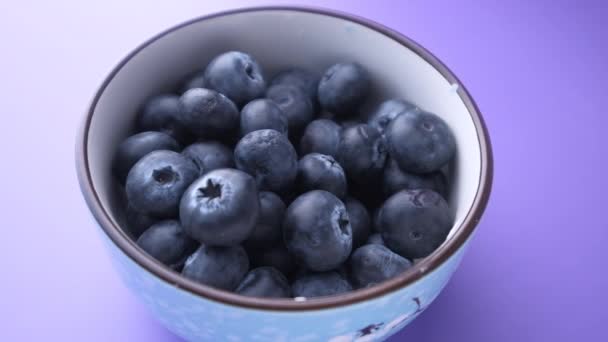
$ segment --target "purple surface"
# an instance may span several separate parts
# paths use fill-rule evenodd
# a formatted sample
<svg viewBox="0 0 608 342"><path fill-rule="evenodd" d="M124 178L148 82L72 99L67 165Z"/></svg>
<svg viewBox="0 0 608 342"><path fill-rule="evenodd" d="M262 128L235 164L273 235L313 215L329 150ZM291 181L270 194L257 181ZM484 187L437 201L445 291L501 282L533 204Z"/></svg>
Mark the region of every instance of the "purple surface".
<svg viewBox="0 0 608 342"><path fill-rule="evenodd" d="M608 281L606 268L608 235L607 202L603 195L608 190L606 141L608 85L608 5L603 1L509 1L497 6L484 1L409 1L395 9L394 1L310 1L306 3L347 11L375 20L402 32L429 48L461 78L476 100L489 125L495 154L495 183L490 205L461 267L438 300L393 341L595 341L608 340L605 327ZM79 2L74 1L0 3L1 74L0 87L2 166L0 264L3 274L0 284L0 341L32 340L143 341L176 341L122 285L112 269L78 190L73 161L74 135L85 108L98 84L114 64L136 45L157 32L191 17L224 9L266 2L241 0L210 4L206 1L165 2L161 5L130 1Z"/></svg>

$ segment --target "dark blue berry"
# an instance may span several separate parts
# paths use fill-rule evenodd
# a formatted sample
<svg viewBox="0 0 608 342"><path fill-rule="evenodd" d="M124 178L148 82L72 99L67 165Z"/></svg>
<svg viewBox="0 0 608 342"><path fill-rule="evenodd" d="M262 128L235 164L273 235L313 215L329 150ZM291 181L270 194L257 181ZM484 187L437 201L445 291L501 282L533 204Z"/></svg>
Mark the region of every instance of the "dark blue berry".
<svg viewBox="0 0 608 342"><path fill-rule="evenodd" d="M165 220L157 223L153 225L142 234L137 240L137 244L150 255L164 264L175 269L182 267L187 257L193 253L198 244L184 233L179 221L173 220Z"/></svg>
<svg viewBox="0 0 608 342"><path fill-rule="evenodd" d="M306 192L312 190L325 190L332 193L340 198L345 198L347 190L347 181L344 171L338 162L332 156L316 153L312 153L304 156L298 163L298 171L297 182L302 192Z"/></svg>
<svg viewBox="0 0 608 342"><path fill-rule="evenodd" d="M179 142L184 143L191 140L191 136L187 128L183 126L179 119L180 108L179 101L179 96L172 94L162 94L148 100L144 105L137 119L138 131L157 131L167 133Z"/></svg>
<svg viewBox="0 0 608 342"><path fill-rule="evenodd" d="M150 152L135 164L127 176L126 187L127 199L134 209L147 215L165 218L171 218L177 216L180 198L186 189L198 176L198 167L189 159L176 152L165 150Z"/></svg>
<svg viewBox="0 0 608 342"><path fill-rule="evenodd" d="M369 215L368 211L362 203L352 197L348 197L344 203L348 214L351 226L353 237L353 249L356 248L364 243L368 237L371 231L371 224Z"/></svg>
<svg viewBox="0 0 608 342"><path fill-rule="evenodd" d="M156 218L145 214L140 213L135 210L131 204L127 204L126 211L126 219L127 229L130 234L136 239L146 230L159 221L160 220Z"/></svg>
<svg viewBox="0 0 608 342"><path fill-rule="evenodd" d="M281 227L286 209L285 205L279 196L271 192L260 192L259 197L260 213L257 222L253 231L247 240L246 243L247 248L254 248L256 247L263 248L274 245L281 240L282 234Z"/></svg>
<svg viewBox="0 0 608 342"><path fill-rule="evenodd" d="M233 101L236 105L241 106L254 99L263 96L266 86L262 71L258 63L249 55L245 53L236 51L231 51L222 54L213 59L206 68L204 75L206 86L219 92L225 95Z"/></svg>
<svg viewBox="0 0 608 342"><path fill-rule="evenodd" d="M217 169L209 172L197 180L185 191L180 204L180 218L185 231L189 235L200 242L212 246L230 246L239 244L249 237L253 231L259 215L259 204L257 188L254 179L244 172L234 169Z"/></svg>
<svg viewBox="0 0 608 342"><path fill-rule="evenodd" d="M373 244L385 245L381 235L380 233L375 233L371 235L370 235L365 243L366 245Z"/></svg>
<svg viewBox="0 0 608 342"><path fill-rule="evenodd" d="M365 124L360 124L342 130L340 143L338 153L338 159L345 171L348 177L358 182L366 183L371 179L379 178L382 172L386 158L387 153L384 139L377 130Z"/></svg>
<svg viewBox="0 0 608 342"><path fill-rule="evenodd" d="M119 145L113 161L113 168L114 174L121 184L124 184L127 176L132 167L143 157L149 153L158 150L165 150L178 151L180 147L178 143L172 137L165 133L157 132L143 132L131 136L125 140Z"/></svg>
<svg viewBox="0 0 608 342"><path fill-rule="evenodd" d="M359 288L369 287L394 277L402 273L413 265L410 261L393 252L384 246L379 244L371 244L360 247L354 251L350 259L350 274L354 285Z"/></svg>
<svg viewBox="0 0 608 342"><path fill-rule="evenodd" d="M224 247L201 245L198 250L186 260L182 273L186 277L206 285L229 291L233 291L240 283L249 269L249 262L246 251L240 246Z"/></svg>
<svg viewBox="0 0 608 342"><path fill-rule="evenodd" d="M392 158L389 158L385 166L383 177L383 186L384 192L388 197L401 190L420 189L429 189L439 193L445 196L446 192L446 182L445 177L442 172L438 171L426 174L416 174L403 171Z"/></svg>
<svg viewBox="0 0 608 342"><path fill-rule="evenodd" d="M184 93L180 98L180 122L198 137L208 139L224 138L226 134L233 134L238 126L239 114L238 110L234 103L224 95L213 90L202 88L193 88Z"/></svg>
<svg viewBox="0 0 608 342"><path fill-rule="evenodd" d="M402 170L417 173L427 173L440 170L445 165L453 158L456 150L456 145L454 137L450 129L444 121L436 115L426 112L408 111L396 117L387 128L386 134L388 142L388 149L391 156L397 163Z"/></svg>
<svg viewBox="0 0 608 342"><path fill-rule="evenodd" d="M287 134L288 128L287 118L277 104L271 100L267 99L256 99L245 105L241 111L240 126L241 135L243 136L253 131L264 129L273 129L283 134Z"/></svg>
<svg viewBox="0 0 608 342"><path fill-rule="evenodd" d="M319 190L313 190L300 196L288 207L283 225L283 236L287 248L300 264L313 271L328 271L336 268L349 257L352 246L352 232L347 212L343 203L335 196L327 191Z"/></svg>
<svg viewBox="0 0 608 342"><path fill-rule="evenodd" d="M319 77L310 71L299 68L291 68L293 69L288 69L281 72L276 75L271 82L270 86L279 85L291 85L299 87L307 94L312 104L316 102Z"/></svg>
<svg viewBox="0 0 608 342"><path fill-rule="evenodd" d="M314 152L332 156L335 158L338 156L338 149L340 138L341 127L333 121L325 119L318 119L309 123L304 132L300 142L300 154L307 154Z"/></svg>
<svg viewBox="0 0 608 342"><path fill-rule="evenodd" d="M285 298L290 297L291 290L288 282L285 276L275 268L271 267L261 267L250 270L235 291L237 293L241 295L253 297L278 298Z"/></svg>
<svg viewBox="0 0 608 342"><path fill-rule="evenodd" d="M266 129L252 132L244 136L238 143L235 149L235 161L238 168L252 175L256 180L260 190L269 190L275 192L281 192L289 188L297 174L297 155L295 150L287 138L277 131Z"/></svg>
<svg viewBox="0 0 608 342"><path fill-rule="evenodd" d="M432 190L402 190L389 198L383 205L378 215L378 223L385 245L398 254L409 259L421 258L431 254L447 237L453 223L453 219L447 204L441 196Z"/></svg>
<svg viewBox="0 0 608 342"><path fill-rule="evenodd" d="M297 268L297 265L292 255L288 251L284 245L283 241L278 241L276 244L270 247L258 248L254 246L248 249L250 260L254 267L270 266L275 268L288 277L294 274Z"/></svg>
<svg viewBox="0 0 608 342"><path fill-rule="evenodd" d="M353 290L352 286L346 278L337 272L326 272L322 273L308 273L298 278L292 285L292 295L295 297L305 297L307 298L336 295L348 292Z"/></svg>
<svg viewBox="0 0 608 342"><path fill-rule="evenodd" d="M356 63L339 63L330 67L321 78L318 87L318 98L322 108L341 116L353 116L365 99L370 87L370 82L368 73L363 67Z"/></svg>
<svg viewBox="0 0 608 342"><path fill-rule="evenodd" d="M227 147L221 143L212 141L200 142L187 146L182 152L183 155L189 158L196 164L199 169L199 174L203 175L212 170L224 168L234 168L234 161L233 152Z"/></svg>
<svg viewBox="0 0 608 342"><path fill-rule="evenodd" d="M266 93L266 97L274 101L284 114L287 119L289 132L293 136L299 135L309 122L313 120L314 112L310 100L306 94L298 87L290 85L279 84L270 87Z"/></svg>
<svg viewBox="0 0 608 342"><path fill-rule="evenodd" d="M183 82L180 87L180 94L182 94L191 89L196 88L205 88L205 86L204 71L198 71L189 75L186 78Z"/></svg>
<svg viewBox="0 0 608 342"><path fill-rule="evenodd" d="M411 111L419 111L420 109L415 105L409 102L402 100L393 99L382 102L369 118L368 123L371 126L379 130L383 135L386 129L391 122L395 118L399 115L404 112Z"/></svg>

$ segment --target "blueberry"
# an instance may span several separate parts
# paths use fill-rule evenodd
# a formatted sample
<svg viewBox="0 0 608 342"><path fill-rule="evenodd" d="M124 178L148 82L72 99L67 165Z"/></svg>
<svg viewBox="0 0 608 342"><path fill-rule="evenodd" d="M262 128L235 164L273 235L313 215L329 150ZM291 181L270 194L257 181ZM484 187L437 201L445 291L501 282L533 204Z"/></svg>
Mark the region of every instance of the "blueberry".
<svg viewBox="0 0 608 342"><path fill-rule="evenodd" d="M341 127L333 121L325 119L319 119L311 122L307 125L300 142L300 152L303 154L308 154L314 152L332 156L336 158L338 154L338 148L340 137Z"/></svg>
<svg viewBox="0 0 608 342"><path fill-rule="evenodd" d="M269 190L275 192L281 192L289 188L297 174L297 155L295 150L287 138L275 130L266 129L252 132L247 134L239 141L235 149L235 161L238 168L252 175L256 180L260 190Z"/></svg>
<svg viewBox="0 0 608 342"><path fill-rule="evenodd" d="M227 147L221 143L212 141L202 142L195 143L185 148L182 152L183 155L191 159L197 166L199 170L199 174L203 175L212 170L224 168L234 168L234 161L233 152Z"/></svg>
<svg viewBox="0 0 608 342"><path fill-rule="evenodd" d="M365 243L366 245L373 244L385 245L381 235L380 233L375 233L371 235L370 235Z"/></svg>
<svg viewBox="0 0 608 342"><path fill-rule="evenodd" d="M164 264L175 269L181 268L186 259L196 249L198 244L184 233L179 221L173 220L165 220L157 223L153 225L142 234L137 240L137 244L150 255Z"/></svg>
<svg viewBox="0 0 608 342"><path fill-rule="evenodd" d="M409 102L402 100L393 99L382 102L375 111L370 117L368 121L369 125L379 130L383 135L386 129L393 119L397 117L401 113L409 111L420 111L420 109L415 105Z"/></svg>
<svg viewBox="0 0 608 342"><path fill-rule="evenodd" d="M187 76L185 80L183 82L180 87L180 94L182 94L191 89L196 88L205 88L205 86L204 71L197 71Z"/></svg>
<svg viewBox="0 0 608 342"><path fill-rule="evenodd" d="M250 101L263 95L266 87L264 78L260 67L256 61L249 55L245 53L236 51L231 51L222 54L213 59L208 65L205 71L204 76L207 87L215 90L225 95L240 107Z"/></svg>
<svg viewBox="0 0 608 342"><path fill-rule="evenodd" d="M307 70L299 68L291 68L293 69L288 69L281 72L276 75L271 82L270 86L279 85L291 85L299 87L307 94L312 104L316 103L317 92L319 77L313 73Z"/></svg>
<svg viewBox="0 0 608 342"><path fill-rule="evenodd" d="M327 110L341 116L352 116L365 99L370 87L370 81L368 73L363 67L356 63L339 63L330 67L321 78L318 87L318 98L322 107Z"/></svg>
<svg viewBox="0 0 608 342"><path fill-rule="evenodd" d="M286 208L285 205L279 196L271 192L260 192L259 197L260 213L257 222L253 231L246 242L247 247L265 247L270 246L280 241L282 234L281 227Z"/></svg>
<svg viewBox="0 0 608 342"><path fill-rule="evenodd" d="M344 171L340 165L333 157L317 153L312 153L304 156L298 163L298 171L297 182L302 192L313 190L325 190L332 193L339 198L345 198L347 190L347 183Z"/></svg>
<svg viewBox="0 0 608 342"><path fill-rule="evenodd" d="M328 271L336 268L348 258L352 247L352 232L347 212L343 203L335 195L323 190L313 190L300 196L288 207L283 225L283 236L287 248L300 264L314 271Z"/></svg>
<svg viewBox="0 0 608 342"><path fill-rule="evenodd" d="M389 198L383 205L378 215L378 222L381 234L386 246L403 257L410 259L424 257L432 253L447 237L453 223L452 217L447 204L443 198L435 192L430 190L402 190Z"/></svg>
<svg viewBox="0 0 608 342"><path fill-rule="evenodd" d="M253 131L264 129L273 129L283 134L287 134L288 128L287 118L277 104L271 100L267 99L257 99L250 102L241 110L240 125L241 135L245 135Z"/></svg>
<svg viewBox="0 0 608 342"><path fill-rule="evenodd" d="M309 122L313 120L314 112L310 100L306 94L299 88L295 86L278 84L270 87L266 93L267 98L268 98L275 102L285 115L287 119L289 132L293 136L299 135Z"/></svg>
<svg viewBox="0 0 608 342"><path fill-rule="evenodd" d="M358 125L362 123L358 120L345 120L340 123L341 128L343 129L347 129L351 127L357 126Z"/></svg>
<svg viewBox="0 0 608 342"><path fill-rule="evenodd" d="M217 169L209 172L197 180L185 191L180 204L180 218L186 233L198 241L211 246L230 246L239 244L249 237L253 231L259 215L259 204L257 188L254 179L244 172L234 169Z"/></svg>
<svg viewBox="0 0 608 342"><path fill-rule="evenodd" d="M180 107L179 102L179 96L171 94L163 94L149 99L144 105L137 119L137 123L139 131L156 131L163 132L168 134L178 141L184 143L192 139L186 127L185 128L179 120Z"/></svg>
<svg viewBox="0 0 608 342"><path fill-rule="evenodd" d="M178 151L180 147L178 143L172 137L165 133L149 131L136 134L129 137L119 145L113 161L113 168L114 174L121 184L124 184L128 174L132 167L143 157L149 153L158 150L165 150Z"/></svg>
<svg viewBox="0 0 608 342"><path fill-rule="evenodd" d="M198 176L198 169L192 161L176 152L165 150L150 152L135 164L127 176L126 187L127 199L134 209L141 213L164 218L171 218L177 215L180 199L185 190Z"/></svg>
<svg viewBox="0 0 608 342"><path fill-rule="evenodd" d="M274 267L286 276L290 276L297 270L297 266L295 261L284 245L282 241L280 241L271 247L261 248L251 248L248 252L252 263L255 267L268 266Z"/></svg>
<svg viewBox="0 0 608 342"><path fill-rule="evenodd" d="M426 173L437 171L451 160L455 154L456 146L455 140L451 131L447 125L442 119L435 115L427 112L422 112L410 111L402 114L396 117L387 128L386 134L388 142L388 149L391 156L397 163L402 170L418 173Z"/></svg>
<svg viewBox="0 0 608 342"><path fill-rule="evenodd" d="M291 289L286 277L279 271L275 268L271 267L261 267L250 270L235 291L237 293L241 295L253 297L280 298L285 298L290 297Z"/></svg>
<svg viewBox="0 0 608 342"><path fill-rule="evenodd" d="M238 126L239 113L237 108L233 102L225 96L213 90L202 88L193 88L184 93L180 98L180 122L198 137L208 139L215 139L224 137L228 134L232 134Z"/></svg>
<svg viewBox="0 0 608 342"><path fill-rule="evenodd" d="M201 245L186 261L182 273L185 277L210 286L225 290L232 291L239 285L249 268L249 261L245 250L240 246L224 247Z"/></svg>
<svg viewBox="0 0 608 342"><path fill-rule="evenodd" d="M352 286L346 278L338 273L339 272L333 272L315 273L310 273L298 278L292 285L292 295L295 297L305 297L307 298L336 295L348 292L353 290Z"/></svg>
<svg viewBox="0 0 608 342"><path fill-rule="evenodd" d="M400 274L412 266L410 261L393 252L384 246L379 244L371 244L360 247L354 251L350 259L350 265L351 277L353 284L359 288L368 287L392 278Z"/></svg>
<svg viewBox="0 0 608 342"><path fill-rule="evenodd" d="M127 204L126 211L126 219L127 229L130 234L136 239L146 230L159 221L160 220L155 217L140 213L135 210L131 204Z"/></svg>
<svg viewBox="0 0 608 342"><path fill-rule="evenodd" d="M351 226L353 237L353 249L361 245L365 242L369 235L371 230L371 224L369 215L368 211L362 203L352 197L348 197L344 203L348 214Z"/></svg>
<svg viewBox="0 0 608 342"><path fill-rule="evenodd" d="M365 183L372 179L379 178L384 166L387 154L385 142L383 138L377 130L364 123L342 130L338 153L340 163L344 169L348 177L356 181Z"/></svg>
<svg viewBox="0 0 608 342"><path fill-rule="evenodd" d="M383 181L383 189L385 194L389 196L401 190L420 189L429 189L439 193L445 196L446 192L446 182L444 174L442 172L438 171L426 174L416 174L402 171L392 158L389 158L384 168Z"/></svg>

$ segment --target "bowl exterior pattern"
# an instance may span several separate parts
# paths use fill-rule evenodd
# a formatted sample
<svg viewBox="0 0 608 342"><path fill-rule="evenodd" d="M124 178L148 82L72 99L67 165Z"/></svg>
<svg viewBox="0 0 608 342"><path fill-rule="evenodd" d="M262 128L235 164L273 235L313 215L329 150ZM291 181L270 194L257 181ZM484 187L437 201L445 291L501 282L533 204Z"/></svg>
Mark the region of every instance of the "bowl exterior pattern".
<svg viewBox="0 0 608 342"><path fill-rule="evenodd" d="M133 293L141 299L159 321L173 332L189 341L286 341L295 342L318 341L344 342L353 341L382 341L403 328L425 309L439 294L459 264L466 248L466 243L444 263L433 271L408 286L380 297L354 304L328 309L289 312L285 311L266 311L233 306L200 297L166 282L149 272L127 256L101 231L106 246L110 253L112 262L123 280Z"/></svg>

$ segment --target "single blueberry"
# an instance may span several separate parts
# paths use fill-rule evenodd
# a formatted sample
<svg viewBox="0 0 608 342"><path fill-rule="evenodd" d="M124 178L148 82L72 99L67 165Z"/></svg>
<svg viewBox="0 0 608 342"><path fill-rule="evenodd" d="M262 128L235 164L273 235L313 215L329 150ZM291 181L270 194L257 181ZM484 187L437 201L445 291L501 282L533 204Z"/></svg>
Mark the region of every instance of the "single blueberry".
<svg viewBox="0 0 608 342"><path fill-rule="evenodd" d="M275 192L280 192L287 190L297 175L297 155L295 150L287 138L277 131L268 129L251 132L244 136L238 143L234 151L236 167L252 175L256 180L260 190L269 190Z"/></svg>
<svg viewBox="0 0 608 342"><path fill-rule="evenodd" d="M211 141L200 142L187 146L182 152L183 155L189 158L196 164L199 169L199 174L203 175L212 170L224 168L234 168L234 161L233 152L226 146L219 142Z"/></svg>
<svg viewBox="0 0 608 342"><path fill-rule="evenodd" d="M127 229L130 234L136 239L145 231L149 228L156 223L160 220L155 217L140 213L135 210L131 204L127 204L126 211L126 219Z"/></svg>
<svg viewBox="0 0 608 342"><path fill-rule="evenodd" d="M302 276L295 280L295 281L292 285L292 295L295 297L303 297L307 298L337 295L348 292L353 290L352 286L346 278L337 272L333 271L332 272L316 273L309 273Z"/></svg>
<svg viewBox="0 0 608 342"><path fill-rule="evenodd" d="M441 171L437 171L426 174L416 174L403 171L392 158L389 158L384 168L383 181L383 189L385 194L389 196L401 190L420 189L429 189L439 193L444 196L446 195L446 188L447 188L445 176Z"/></svg>
<svg viewBox="0 0 608 342"><path fill-rule="evenodd" d="M233 291L240 283L249 269L249 262L246 251L240 246L224 247L201 245L186 261L181 275L206 285L229 291Z"/></svg>
<svg viewBox="0 0 608 342"><path fill-rule="evenodd" d="M160 150L149 153L137 162L128 174L126 182L126 191L128 200L135 210L144 214L165 218L169 218L177 216L180 198L186 189L198 176L198 169L192 161L176 152L165 150Z"/></svg>
<svg viewBox="0 0 608 342"><path fill-rule="evenodd" d="M280 241L271 247L261 248L254 247L248 250L249 255L252 265L256 267L269 266L276 268L283 274L289 277L289 276L293 275L297 268L297 265L292 255L288 251L284 245L283 241Z"/></svg>
<svg viewBox="0 0 608 342"><path fill-rule="evenodd" d="M148 100L144 105L137 118L138 131L158 131L168 134L181 143L185 143L191 140L191 136L187 128L183 126L179 119L180 108L179 101L179 96L172 94L162 94Z"/></svg>
<svg viewBox="0 0 608 342"><path fill-rule="evenodd" d="M248 238L252 233L259 216L259 206L258 193L255 181L250 175L235 169L217 169L209 172L194 182L184 193L180 205L180 218L186 233L199 242L212 246L230 246L239 244Z"/></svg>
<svg viewBox="0 0 608 342"><path fill-rule="evenodd" d="M258 247L262 248L273 245L281 240L282 232L281 227L286 208L285 205L279 196L271 192L260 192L259 197L260 213L257 222L253 231L245 243L248 248Z"/></svg>
<svg viewBox="0 0 608 342"><path fill-rule="evenodd" d="M219 92L225 95L233 101L236 105L241 106L254 99L263 96L266 86L262 71L258 63L249 55L245 53L236 51L231 51L222 54L214 58L208 65L205 71L204 75L206 86Z"/></svg>
<svg viewBox="0 0 608 342"><path fill-rule="evenodd" d="M431 254L447 237L453 223L452 216L445 200L437 193L431 190L403 190L388 198L378 213L378 224L385 245L398 254L409 259L421 258Z"/></svg>
<svg viewBox="0 0 608 342"><path fill-rule="evenodd" d="M132 167L143 157L149 153L158 150L165 150L178 151L180 147L178 143L172 137L165 133L159 132L155 132L149 131L136 134L129 137L119 145L113 161L113 168L114 174L121 184L125 182L128 174Z"/></svg>
<svg viewBox="0 0 608 342"><path fill-rule="evenodd" d="M356 199L352 197L348 197L344 203L348 214L351 226L353 237L353 249L357 248L365 242L369 235L371 231L371 226L370 217L368 211L363 204Z"/></svg>
<svg viewBox="0 0 608 342"><path fill-rule="evenodd" d="M261 267L250 270L235 291L237 293L241 295L253 297L278 298L285 298L290 297L291 289L286 277L279 271L275 268L271 267Z"/></svg>
<svg viewBox="0 0 608 342"><path fill-rule="evenodd" d="M350 254L352 246L352 232L347 211L343 203L335 196L329 192L322 190L313 190L300 196L288 207L283 225L283 237L287 248L300 264L314 271L328 271L336 268L346 260Z"/></svg>
<svg viewBox="0 0 608 342"><path fill-rule="evenodd" d="M319 119L311 122L307 125L300 142L300 154L307 154L315 152L331 156L335 158L338 156L338 149L340 138L341 127L333 121L326 119Z"/></svg>
<svg viewBox="0 0 608 342"><path fill-rule="evenodd" d="M382 102L372 114L369 118L368 123L371 126L379 130L383 135L386 129L393 119L399 115L404 112L411 111L420 111L420 109L415 105L409 102L402 100L397 99L393 99Z"/></svg>
<svg viewBox="0 0 608 342"><path fill-rule="evenodd" d="M292 137L297 137L311 120L312 122L314 114L312 106L309 98L300 88L290 85L279 84L270 87L266 93L266 97L275 102L287 118L289 132Z"/></svg>
<svg viewBox="0 0 608 342"><path fill-rule="evenodd" d="M137 243L140 247L153 257L171 268L178 269L182 267L187 257L193 253L197 249L198 244L184 233L179 221L173 220L167 220L156 223L148 229L138 238Z"/></svg>
<svg viewBox="0 0 608 342"><path fill-rule="evenodd" d="M291 85L299 87L307 94L313 106L317 101L317 92L319 77L315 74L307 70L299 68L292 68L280 72L275 76L271 82L270 86L279 85Z"/></svg>
<svg viewBox="0 0 608 342"><path fill-rule="evenodd" d="M298 168L297 182L302 192L306 192L312 190L324 190L330 192L340 198L345 198L347 191L347 181L344 171L338 162L331 156L318 153L312 153L306 155L299 160Z"/></svg>
<svg viewBox="0 0 608 342"><path fill-rule="evenodd" d="M365 183L372 179L379 178L383 169L387 154L385 142L383 138L377 130L365 124L360 124L342 130L339 148L338 159L345 171L348 177L357 182Z"/></svg>
<svg viewBox="0 0 608 342"><path fill-rule="evenodd" d="M379 244L371 244L360 247L354 251L350 259L350 264L351 278L355 287L362 288L372 286L394 277L400 274L412 266L412 262L393 252L384 246Z"/></svg>
<svg viewBox="0 0 608 342"><path fill-rule="evenodd" d="M273 129L283 134L287 134L288 128L287 118L277 104L271 100L267 99L256 99L245 105L241 111L240 122L240 127L241 135L243 136L253 131L264 129Z"/></svg>
<svg viewBox="0 0 608 342"><path fill-rule="evenodd" d="M233 134L236 130L238 126L239 114L238 109L232 101L224 95L213 90L202 88L193 88L184 93L180 98L180 113L179 118L180 122L199 138L212 139L222 138L229 134Z"/></svg>
<svg viewBox="0 0 608 342"><path fill-rule="evenodd" d="M371 235L370 235L367 240L365 244L367 245L374 244L385 245L384 242L380 233L375 233Z"/></svg>
<svg viewBox="0 0 608 342"><path fill-rule="evenodd" d="M402 170L418 173L428 173L439 170L445 165L454 157L456 149L456 144L455 139L450 129L444 121L436 115L426 112L408 111L396 117L387 128L386 134L388 142L388 149L391 156L397 163Z"/></svg>
<svg viewBox="0 0 608 342"><path fill-rule="evenodd" d="M180 94L182 94L191 89L196 88L205 88L205 86L204 71L196 71L185 78L180 86Z"/></svg>
<svg viewBox="0 0 608 342"><path fill-rule="evenodd" d="M365 99L370 87L370 80L367 71L360 65L356 63L339 63L332 66L325 72L320 81L318 87L318 98L322 108L341 116L352 116Z"/></svg>

